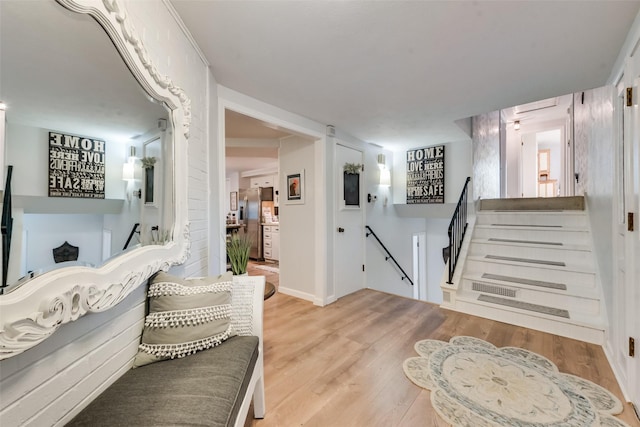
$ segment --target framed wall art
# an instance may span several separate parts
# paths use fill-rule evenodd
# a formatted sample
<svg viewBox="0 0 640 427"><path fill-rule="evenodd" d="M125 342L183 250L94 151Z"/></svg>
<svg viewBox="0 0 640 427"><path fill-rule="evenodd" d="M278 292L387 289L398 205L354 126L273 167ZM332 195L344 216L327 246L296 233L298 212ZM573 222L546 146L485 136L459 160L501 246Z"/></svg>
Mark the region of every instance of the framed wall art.
<svg viewBox="0 0 640 427"><path fill-rule="evenodd" d="M407 166L406 191L406 204L443 204L445 199L445 145L439 146L427 147L408 150L406 158Z"/></svg>
<svg viewBox="0 0 640 427"><path fill-rule="evenodd" d="M304 170L296 173L286 175L286 187L287 195L286 200L287 204L303 204L305 195L304 180Z"/></svg>
<svg viewBox="0 0 640 427"><path fill-rule="evenodd" d="M238 192L234 191L232 192L230 192L230 211L237 211L238 209Z"/></svg>

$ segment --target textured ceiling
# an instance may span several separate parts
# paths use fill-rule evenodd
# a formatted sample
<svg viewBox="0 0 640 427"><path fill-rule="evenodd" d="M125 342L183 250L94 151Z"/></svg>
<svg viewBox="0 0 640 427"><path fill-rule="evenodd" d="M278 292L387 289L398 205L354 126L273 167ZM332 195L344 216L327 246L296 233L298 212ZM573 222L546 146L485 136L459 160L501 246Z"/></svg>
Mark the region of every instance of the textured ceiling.
<svg viewBox="0 0 640 427"><path fill-rule="evenodd" d="M455 120L503 108L600 86L605 84L640 5L638 1L234 1L171 0L174 6L210 63L216 80L222 85L276 106L326 124L330 124L363 140L394 148L461 140L467 136L454 124Z"/></svg>

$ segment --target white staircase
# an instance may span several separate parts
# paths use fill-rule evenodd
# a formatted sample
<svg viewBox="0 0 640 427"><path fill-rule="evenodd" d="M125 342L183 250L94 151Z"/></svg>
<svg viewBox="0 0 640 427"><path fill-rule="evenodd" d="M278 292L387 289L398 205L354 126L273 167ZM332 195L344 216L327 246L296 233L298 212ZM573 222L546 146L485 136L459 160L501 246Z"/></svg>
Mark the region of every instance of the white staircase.
<svg viewBox="0 0 640 427"><path fill-rule="evenodd" d="M580 198L556 198L551 202L547 199L527 199L483 201L477 213L471 237L456 269L460 269L451 285L443 284L444 301L443 307L503 322L599 344L604 343L604 324L601 309L600 292L592 249L587 214L583 209L584 200Z"/></svg>

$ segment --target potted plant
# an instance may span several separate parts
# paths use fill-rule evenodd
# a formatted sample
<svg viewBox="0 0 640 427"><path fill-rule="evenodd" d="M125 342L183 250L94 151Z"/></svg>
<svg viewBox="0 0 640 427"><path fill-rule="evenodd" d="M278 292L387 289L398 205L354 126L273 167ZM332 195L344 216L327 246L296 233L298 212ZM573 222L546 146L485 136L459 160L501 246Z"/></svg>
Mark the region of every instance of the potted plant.
<svg viewBox="0 0 640 427"><path fill-rule="evenodd" d="M234 275L241 275L247 273L247 267L251 245L251 240L249 236L244 234L241 236L235 233L227 241L226 247L227 251L227 255L230 261L231 269Z"/></svg>

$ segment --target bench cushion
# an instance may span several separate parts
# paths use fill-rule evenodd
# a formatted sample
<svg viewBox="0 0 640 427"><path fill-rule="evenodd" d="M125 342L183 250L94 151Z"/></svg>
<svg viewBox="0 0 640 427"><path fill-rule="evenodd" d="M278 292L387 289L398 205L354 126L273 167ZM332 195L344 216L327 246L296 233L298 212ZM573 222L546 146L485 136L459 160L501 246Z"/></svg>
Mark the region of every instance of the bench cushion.
<svg viewBox="0 0 640 427"><path fill-rule="evenodd" d="M217 347L199 352L183 358L163 361L130 370L108 388L71 421L67 426L233 426L245 394L258 356L258 337L236 336Z"/></svg>

